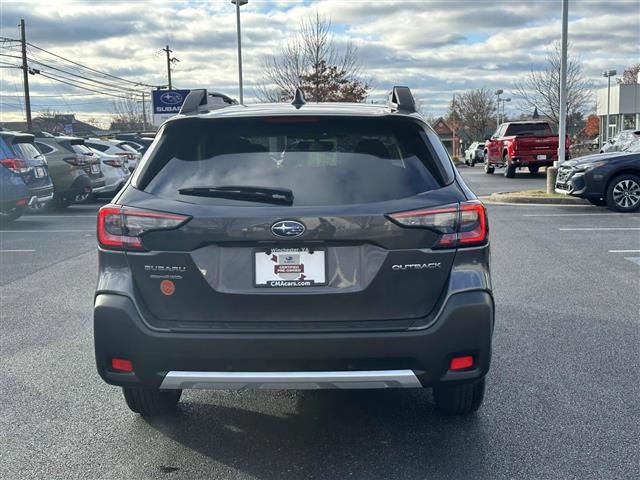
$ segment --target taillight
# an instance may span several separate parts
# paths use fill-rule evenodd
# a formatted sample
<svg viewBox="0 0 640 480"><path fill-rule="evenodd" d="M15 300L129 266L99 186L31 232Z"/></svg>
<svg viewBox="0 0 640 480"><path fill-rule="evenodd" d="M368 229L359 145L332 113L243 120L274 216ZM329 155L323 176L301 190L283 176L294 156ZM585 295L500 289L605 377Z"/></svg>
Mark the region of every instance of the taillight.
<svg viewBox="0 0 640 480"><path fill-rule="evenodd" d="M160 212L141 210L107 204L98 211L98 242L103 248L121 250L145 250L141 237L145 232L175 229L182 225L192 217L187 216Z"/></svg>
<svg viewBox="0 0 640 480"><path fill-rule="evenodd" d="M0 160L0 163L5 167L16 173L27 173L31 168L25 160L17 158L6 158Z"/></svg>
<svg viewBox="0 0 640 480"><path fill-rule="evenodd" d="M120 160L105 160L103 163L110 166L115 167L121 167L124 165L124 161Z"/></svg>
<svg viewBox="0 0 640 480"><path fill-rule="evenodd" d="M464 247L485 244L488 239L488 225L486 211L482 203L475 200L454 205L449 205L437 208L416 210L391 214L387 216L398 224L405 227L429 229L441 234L433 248Z"/></svg>
<svg viewBox="0 0 640 480"><path fill-rule="evenodd" d="M88 165L91 161L92 160L88 157L83 155L75 155L77 156L67 157L63 159L66 163L67 163L74 166L78 166L80 167Z"/></svg>

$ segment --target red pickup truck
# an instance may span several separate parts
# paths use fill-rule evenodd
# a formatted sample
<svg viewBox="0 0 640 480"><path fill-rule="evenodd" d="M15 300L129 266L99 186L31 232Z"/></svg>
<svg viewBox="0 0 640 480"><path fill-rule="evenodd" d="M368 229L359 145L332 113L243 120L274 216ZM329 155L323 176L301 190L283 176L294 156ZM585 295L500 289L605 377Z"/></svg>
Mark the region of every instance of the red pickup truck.
<svg viewBox="0 0 640 480"><path fill-rule="evenodd" d="M485 146L484 169L486 174L492 174L496 167L504 167L504 175L509 178L513 178L517 168L528 167L529 172L533 174L537 173L540 167L552 166L557 159L558 135L554 134L548 122L544 121L521 121L517 122L509 122L501 124L491 138L487 139ZM566 152L569 148L569 140L567 135L566 142Z"/></svg>

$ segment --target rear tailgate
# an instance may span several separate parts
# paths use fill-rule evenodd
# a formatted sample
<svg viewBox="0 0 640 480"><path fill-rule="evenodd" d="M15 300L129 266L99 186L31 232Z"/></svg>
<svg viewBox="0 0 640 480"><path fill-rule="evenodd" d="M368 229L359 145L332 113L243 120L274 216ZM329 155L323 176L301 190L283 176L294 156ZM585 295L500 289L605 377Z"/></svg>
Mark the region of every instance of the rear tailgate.
<svg viewBox="0 0 640 480"><path fill-rule="evenodd" d="M164 210L193 215L192 219L177 230L147 233L143 237L145 246L151 251L142 253L126 252L139 299L159 326L178 328L249 328L267 324L293 327L316 323L337 327L357 328L360 322L377 321L378 328L408 326L416 319L427 316L437 303L446 284L456 250L430 250L440 236L431 230L402 228L378 212L345 211L339 214L265 208L263 214L231 219L204 207L196 210L175 205L168 210L165 203ZM281 256L282 249L294 249L287 253L312 252L323 256L325 284L299 287L256 286L256 264L260 256ZM300 239L277 240L271 232L272 225L281 218L302 222L307 230ZM163 280L170 280L174 287L170 295L163 289ZM273 268L283 263L282 257L273 262ZM297 265L307 260L294 257ZM422 200L419 204L433 203Z"/></svg>

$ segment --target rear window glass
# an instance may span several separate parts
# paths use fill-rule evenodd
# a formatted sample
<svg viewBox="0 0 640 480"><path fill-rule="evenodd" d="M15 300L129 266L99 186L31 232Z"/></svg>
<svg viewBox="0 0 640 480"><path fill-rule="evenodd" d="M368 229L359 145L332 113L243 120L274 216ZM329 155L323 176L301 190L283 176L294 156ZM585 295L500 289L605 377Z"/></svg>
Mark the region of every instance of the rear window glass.
<svg viewBox="0 0 640 480"><path fill-rule="evenodd" d="M179 121L167 124L159 141L151 154L137 187L157 196L188 202L216 205L257 205L250 202L229 199L196 197L180 194L179 189L201 187L245 186L291 189L294 196L294 205L327 205L377 202L407 197L438 188L450 182L452 174L444 164L450 163L446 154L437 153L428 133L417 123L401 119L383 119L315 117L269 117L257 119Z"/></svg>
<svg viewBox="0 0 640 480"><path fill-rule="evenodd" d="M93 149L98 150L102 152L106 152L109 148L109 146L91 142L86 142L86 145Z"/></svg>
<svg viewBox="0 0 640 480"><path fill-rule="evenodd" d="M137 149L136 151L134 148L127 144L122 142L123 143L118 143L118 148L119 148L126 151L130 153L137 153Z"/></svg>
<svg viewBox="0 0 640 480"><path fill-rule="evenodd" d="M85 145L83 144L71 144L71 147L75 153L87 155L93 155L93 154L92 150Z"/></svg>
<svg viewBox="0 0 640 480"><path fill-rule="evenodd" d="M17 156L23 159L28 160L37 159L35 158L41 157L41 153L37 149L34 144L30 143L13 143L13 150L16 152Z"/></svg>
<svg viewBox="0 0 640 480"><path fill-rule="evenodd" d="M13 153L10 148L8 144L5 142L4 138L0 137L0 158L4 159L5 158L11 158L13 157Z"/></svg>
<svg viewBox="0 0 640 480"><path fill-rule="evenodd" d="M512 124L508 125L505 136L520 135L551 135L552 131L549 125L545 123L532 123L530 124Z"/></svg>

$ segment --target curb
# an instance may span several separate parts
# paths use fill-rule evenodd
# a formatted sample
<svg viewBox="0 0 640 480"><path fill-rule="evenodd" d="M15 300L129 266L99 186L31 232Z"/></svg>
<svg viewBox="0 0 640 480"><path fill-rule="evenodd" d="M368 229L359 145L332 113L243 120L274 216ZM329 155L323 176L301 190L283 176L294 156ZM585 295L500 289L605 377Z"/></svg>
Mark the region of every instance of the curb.
<svg viewBox="0 0 640 480"><path fill-rule="evenodd" d="M532 204L563 205L591 205L588 201L584 199L569 196L565 197L550 197L536 196L514 195L507 193L495 193L488 196L479 197L483 202L485 201L489 203L509 203Z"/></svg>

